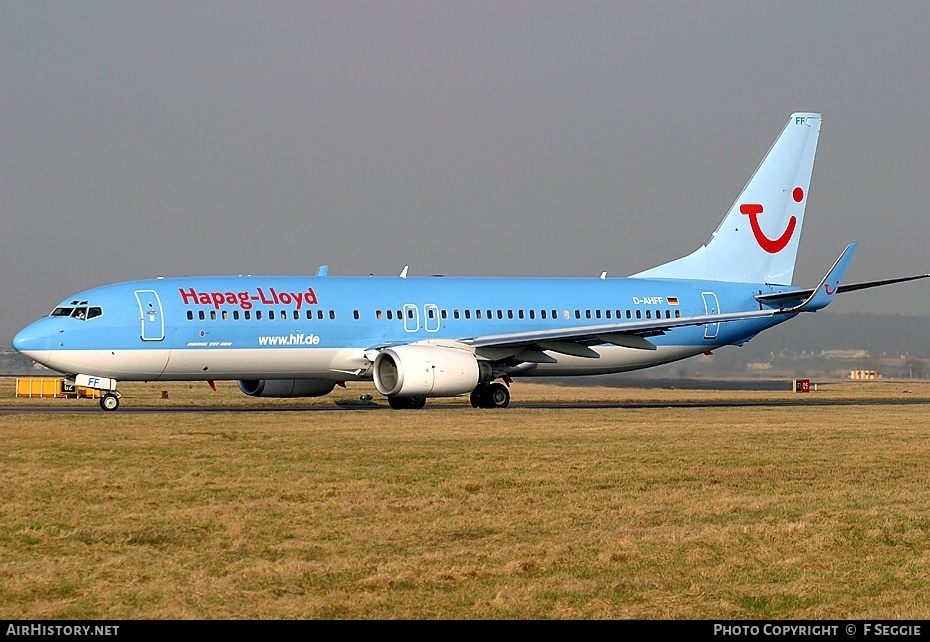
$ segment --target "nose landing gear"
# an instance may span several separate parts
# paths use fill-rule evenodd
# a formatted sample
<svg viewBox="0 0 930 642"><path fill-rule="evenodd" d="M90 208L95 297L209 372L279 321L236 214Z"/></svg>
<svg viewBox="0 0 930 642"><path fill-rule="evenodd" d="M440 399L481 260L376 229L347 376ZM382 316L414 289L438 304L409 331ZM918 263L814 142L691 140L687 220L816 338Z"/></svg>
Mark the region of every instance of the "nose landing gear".
<svg viewBox="0 0 930 642"><path fill-rule="evenodd" d="M106 411L115 411L119 406L120 401L119 398L119 394L115 392L108 392L100 398L100 407Z"/></svg>

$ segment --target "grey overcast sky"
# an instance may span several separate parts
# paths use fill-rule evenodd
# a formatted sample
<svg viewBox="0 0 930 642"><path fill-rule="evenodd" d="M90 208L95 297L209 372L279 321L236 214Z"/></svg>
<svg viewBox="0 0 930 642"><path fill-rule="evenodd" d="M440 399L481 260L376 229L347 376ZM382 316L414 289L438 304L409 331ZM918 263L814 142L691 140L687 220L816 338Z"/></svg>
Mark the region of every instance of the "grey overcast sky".
<svg viewBox="0 0 930 642"><path fill-rule="evenodd" d="M690 252L707 239L793 111L821 111L824 119L795 279L799 285L814 285L848 241L861 243L847 279L866 280L930 272L927 192L930 187L930 2L835 2L339 1L0 1L0 284L0 342L8 346L14 333L75 291L109 282L162 275L219 274L311 274L324 262L334 274L395 274L409 263L411 274L488 275L626 275ZM920 282L843 296L834 306L838 310L930 315L930 283Z"/></svg>

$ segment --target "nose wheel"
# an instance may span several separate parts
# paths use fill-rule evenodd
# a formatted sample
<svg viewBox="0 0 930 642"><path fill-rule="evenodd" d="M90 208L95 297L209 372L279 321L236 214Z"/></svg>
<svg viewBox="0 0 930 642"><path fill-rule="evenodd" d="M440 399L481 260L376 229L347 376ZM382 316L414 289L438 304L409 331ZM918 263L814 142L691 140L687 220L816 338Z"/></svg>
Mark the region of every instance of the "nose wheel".
<svg viewBox="0 0 930 642"><path fill-rule="evenodd" d="M100 407L105 411L113 411L117 409L120 403L119 396L112 392L108 392L101 397L100 402Z"/></svg>

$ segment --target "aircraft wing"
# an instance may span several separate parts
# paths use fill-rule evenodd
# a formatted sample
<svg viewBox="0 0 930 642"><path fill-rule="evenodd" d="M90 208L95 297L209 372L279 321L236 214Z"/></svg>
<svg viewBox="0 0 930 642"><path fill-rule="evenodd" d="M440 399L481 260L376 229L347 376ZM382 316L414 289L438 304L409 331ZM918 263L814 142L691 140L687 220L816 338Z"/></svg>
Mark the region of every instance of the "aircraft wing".
<svg viewBox="0 0 930 642"><path fill-rule="evenodd" d="M849 244L816 288L806 291L808 295L795 306L775 309L743 311L730 313L709 314L686 317L631 321L617 324L604 324L479 336L460 341L476 348L509 348L523 346L535 346L542 350L549 350L578 356L597 357L587 346L606 343L638 349L655 350L656 346L645 338L662 334L673 328L771 317L808 311L815 311L827 306L832 300L857 248L857 244Z"/></svg>
<svg viewBox="0 0 930 642"><path fill-rule="evenodd" d="M800 302L811 296L813 292L812 288L803 290L795 290L769 294L757 295L755 298L760 302L767 305L781 305L796 302ZM930 278L930 274L917 275L897 278L839 285L837 293L841 294L870 288L927 278Z"/></svg>

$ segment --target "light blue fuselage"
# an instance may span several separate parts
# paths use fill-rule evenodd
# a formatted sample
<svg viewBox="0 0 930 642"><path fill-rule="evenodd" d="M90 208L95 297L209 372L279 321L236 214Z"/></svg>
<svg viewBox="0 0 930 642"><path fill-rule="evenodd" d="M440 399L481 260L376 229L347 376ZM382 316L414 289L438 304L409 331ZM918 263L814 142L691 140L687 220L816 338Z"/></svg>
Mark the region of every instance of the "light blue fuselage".
<svg viewBox="0 0 930 642"><path fill-rule="evenodd" d="M342 381L371 378L364 352L397 344L459 342L482 336L597 325L762 309L753 296L778 290L770 286L704 281L610 278L318 277L254 277L169 278L120 283L87 290L63 301L56 310L99 308L96 316L85 320L72 316L50 316L35 322L15 337L17 349L58 370L71 374L81 372L127 380L160 380L282 378L322 378ZM591 343L599 358L547 352L556 363L534 363L512 368L507 374L540 376L608 373L643 368L691 356L725 345L740 344L788 316L673 328L649 338L656 351Z"/></svg>

